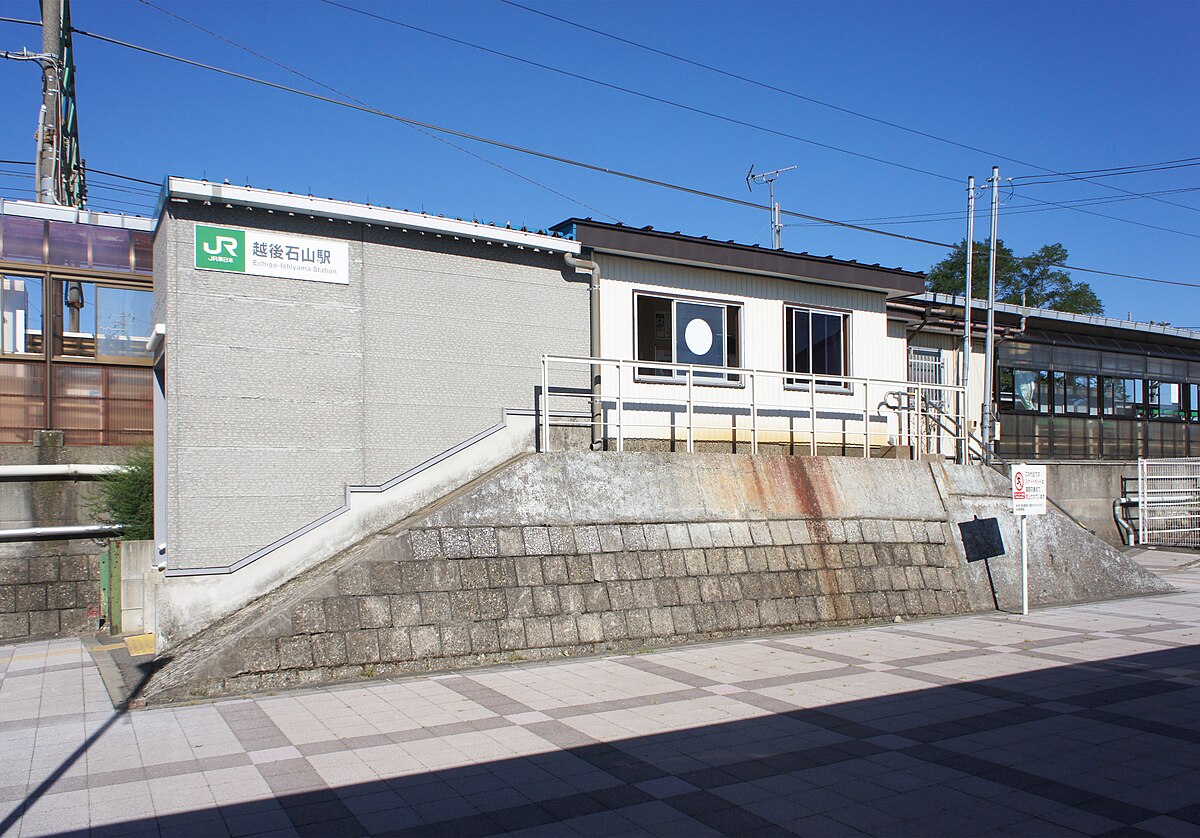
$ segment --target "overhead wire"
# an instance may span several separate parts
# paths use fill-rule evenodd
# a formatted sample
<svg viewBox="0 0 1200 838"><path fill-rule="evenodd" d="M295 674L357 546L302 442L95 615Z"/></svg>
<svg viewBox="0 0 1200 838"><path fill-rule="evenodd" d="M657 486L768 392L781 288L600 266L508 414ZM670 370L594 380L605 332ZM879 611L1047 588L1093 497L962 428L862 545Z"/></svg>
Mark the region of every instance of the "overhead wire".
<svg viewBox="0 0 1200 838"><path fill-rule="evenodd" d="M1045 173L1062 174L1053 169L974 146L926 131L918 129L819 99L698 61L593 27L534 8L512 0L499 0L504 4L665 57L678 61L733 79L817 105L938 142L1033 168ZM1197 212L1197 208L1160 199L1154 199L1161 203ZM1101 183L1096 184L1117 192L1126 192L1120 188ZM1124 220L1112 216L1113 220Z"/></svg>
<svg viewBox="0 0 1200 838"><path fill-rule="evenodd" d="M331 0L319 0L324 4L338 8L516 62L612 90L707 117L866 160L931 177L958 183L959 179L950 176L812 139L652 94L647 93L628 87L608 82L491 48L411 24L383 15Z"/></svg>
<svg viewBox="0 0 1200 838"><path fill-rule="evenodd" d="M137 0L142 4L154 9L238 49L258 58L326 90L362 105L366 105L366 102L344 91L329 85L294 68L248 47L198 23L147 0ZM612 215L537 180L507 167L500 163L410 123L409 128L496 168L570 202L617 222L617 217Z"/></svg>
<svg viewBox="0 0 1200 838"><path fill-rule="evenodd" d="M615 84L487 47L333 0L319 0L325 4L480 51L609 89L711 118L774 135L931 177L956 183L961 181L957 178L838 146L821 142L759 124L700 108L624 86ZM1199 238L1199 235L1171 228L1079 209L1078 211L1097 217L1170 233ZM1041 203L1050 203L1022 195L1021 199ZM1127 194L1134 194L1118 188L1103 184L1107 188ZM1174 205L1195 211L1199 209L1175 203ZM1035 167L1050 172L1054 170ZM1161 203L1163 199L1151 198Z"/></svg>
<svg viewBox="0 0 1200 838"><path fill-rule="evenodd" d="M73 28L73 32L85 37L267 87L399 122L416 124L428 129L591 171L696 196L760 210L761 205L743 200L580 161L408 118L367 106L339 100L167 53L95 33ZM814 221L836 227L945 248L953 248L953 244L866 227L808 214L781 210L782 215ZM1179 287L1200 288L1200 283L1163 279L1063 264L1053 266L1069 270L1111 277Z"/></svg>

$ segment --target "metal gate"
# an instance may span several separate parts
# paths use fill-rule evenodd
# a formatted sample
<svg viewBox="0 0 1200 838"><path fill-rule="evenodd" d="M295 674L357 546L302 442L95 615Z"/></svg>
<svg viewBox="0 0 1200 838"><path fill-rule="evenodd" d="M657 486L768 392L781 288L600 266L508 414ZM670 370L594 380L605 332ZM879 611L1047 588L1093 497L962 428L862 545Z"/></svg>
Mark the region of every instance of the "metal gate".
<svg viewBox="0 0 1200 838"><path fill-rule="evenodd" d="M939 385L944 383L944 365L942 353L939 349L920 348L909 346L909 363L908 380L913 383ZM923 453L928 454L936 453L942 449L944 441L935 420L922 409L921 446ZM931 403L931 407L938 412L947 412L946 394L939 389L925 391L926 397Z"/></svg>
<svg viewBox="0 0 1200 838"><path fill-rule="evenodd" d="M1138 460L1138 544L1200 547L1200 458L1180 458L1174 459Z"/></svg>

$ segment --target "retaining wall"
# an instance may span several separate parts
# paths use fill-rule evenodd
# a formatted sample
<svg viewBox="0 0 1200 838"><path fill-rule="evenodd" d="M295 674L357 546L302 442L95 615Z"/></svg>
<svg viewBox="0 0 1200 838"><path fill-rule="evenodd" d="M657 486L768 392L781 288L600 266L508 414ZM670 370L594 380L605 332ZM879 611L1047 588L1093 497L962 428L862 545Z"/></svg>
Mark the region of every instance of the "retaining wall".
<svg viewBox="0 0 1200 838"><path fill-rule="evenodd" d="M146 692L152 700L274 687L391 672L661 645L727 636L1011 607L1018 552L990 562L991 569L965 563L954 524L980 513L1004 515L1004 481L983 469L910 462L765 456L572 453L529 456L291 582L256 604L181 644ZM1166 591L1170 587L1058 515L1031 524L1033 604ZM1010 515L1002 524L1007 544L1018 548Z"/></svg>

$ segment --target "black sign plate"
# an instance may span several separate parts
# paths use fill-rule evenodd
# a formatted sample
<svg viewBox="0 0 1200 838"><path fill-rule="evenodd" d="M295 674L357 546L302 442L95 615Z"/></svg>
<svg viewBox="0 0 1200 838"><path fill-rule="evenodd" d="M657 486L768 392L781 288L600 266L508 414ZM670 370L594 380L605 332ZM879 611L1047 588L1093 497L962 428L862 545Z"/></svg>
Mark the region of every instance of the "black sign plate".
<svg viewBox="0 0 1200 838"><path fill-rule="evenodd" d="M997 518L976 518L958 524L968 562L972 562L1002 555L1006 552Z"/></svg>

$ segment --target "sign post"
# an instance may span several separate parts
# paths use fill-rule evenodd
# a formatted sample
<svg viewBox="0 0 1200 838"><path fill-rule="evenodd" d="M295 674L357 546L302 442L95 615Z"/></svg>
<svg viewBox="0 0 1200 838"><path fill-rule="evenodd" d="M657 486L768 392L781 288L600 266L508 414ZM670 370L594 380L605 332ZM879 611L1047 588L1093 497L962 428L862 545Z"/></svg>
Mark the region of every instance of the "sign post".
<svg viewBox="0 0 1200 838"><path fill-rule="evenodd" d="M1013 467L1011 480L1012 490L1013 512L1021 519L1021 567L1022 589L1022 615L1028 615L1028 575L1027 524L1028 516L1046 514L1046 494L1047 470L1045 465L1033 465L1021 464Z"/></svg>

